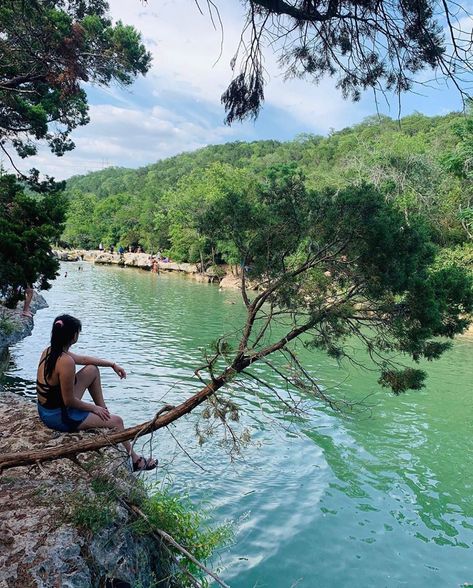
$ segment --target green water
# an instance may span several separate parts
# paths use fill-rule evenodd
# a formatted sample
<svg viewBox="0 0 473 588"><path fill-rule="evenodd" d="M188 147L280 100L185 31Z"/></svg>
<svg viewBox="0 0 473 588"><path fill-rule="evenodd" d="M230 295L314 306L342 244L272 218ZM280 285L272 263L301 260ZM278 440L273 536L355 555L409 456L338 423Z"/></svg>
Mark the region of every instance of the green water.
<svg viewBox="0 0 473 588"><path fill-rule="evenodd" d="M473 580L473 501L472 497L473 339L464 338L441 361L430 365L427 389L397 398L378 388L376 375L340 366L316 352L305 359L327 388L355 399L367 398L370 409L353 414L336 414L322 406L296 423L283 416L277 401L267 392L233 391L241 408L240 430L251 430L251 441L241 454L231 461L218 433L200 447L194 434L199 415L191 415L156 435L145 449L159 456L162 467L149 478L159 484L171 483L176 491L184 493L212 508L215 519L236 521L236 542L213 562L232 588L347 587L455 587ZM75 351L111 358L126 367L129 379L120 382L110 370L101 370L110 408L124 417L128 426L146 420L165 402L177 403L187 397L198 385L192 371L201 363L201 348L220 335L238 329L244 314L236 292L219 292L216 286L199 284L183 278L115 268L101 268L85 264L80 272L77 264L63 264L61 276L46 295L50 307L36 314L34 334L12 349L12 357L4 383L19 393L30 395L39 353L47 344L52 318L63 311L81 317L84 329ZM176 443L175 437L192 457L197 466Z"/></svg>

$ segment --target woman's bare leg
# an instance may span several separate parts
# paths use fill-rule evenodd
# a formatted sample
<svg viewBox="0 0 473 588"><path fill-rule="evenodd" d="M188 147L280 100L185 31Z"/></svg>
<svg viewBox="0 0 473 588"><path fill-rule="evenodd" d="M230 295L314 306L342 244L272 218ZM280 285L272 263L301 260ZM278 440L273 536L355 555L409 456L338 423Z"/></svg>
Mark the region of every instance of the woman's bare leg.
<svg viewBox="0 0 473 588"><path fill-rule="evenodd" d="M30 285L28 284L27 288L25 290L25 295L24 304L23 308L22 313L24 316L31 317L33 316L31 311L30 310L30 306L33 296L34 291Z"/></svg>
<svg viewBox="0 0 473 588"><path fill-rule="evenodd" d="M74 387L74 394L77 398L81 399L86 389L88 389L96 405L105 407L101 385L99 369L95 366L89 365L81 369L77 374L77 380ZM107 428L119 431L124 430L124 424L122 418L117 415L110 415L110 418L105 421L94 413L90 413L84 421L79 425L78 430L84 430L94 428ZM127 441L122 443L127 452L131 457L134 464L140 457L133 449L131 443ZM148 458L147 463L151 465L156 461Z"/></svg>
<svg viewBox="0 0 473 588"><path fill-rule="evenodd" d="M99 406L106 407L101 384L100 372L97 366L93 365L87 365L77 372L76 377L76 381L74 385L74 395L81 400L85 390L88 390L95 404Z"/></svg>
<svg viewBox="0 0 473 588"><path fill-rule="evenodd" d="M124 430L124 424L122 418L117 415L110 415L109 419L105 421L97 415L93 413L90 413L83 422L79 425L78 430L83 430L95 428L106 428L118 431ZM131 443L127 441L123 443L128 455L132 457L133 463L140 457L133 449Z"/></svg>

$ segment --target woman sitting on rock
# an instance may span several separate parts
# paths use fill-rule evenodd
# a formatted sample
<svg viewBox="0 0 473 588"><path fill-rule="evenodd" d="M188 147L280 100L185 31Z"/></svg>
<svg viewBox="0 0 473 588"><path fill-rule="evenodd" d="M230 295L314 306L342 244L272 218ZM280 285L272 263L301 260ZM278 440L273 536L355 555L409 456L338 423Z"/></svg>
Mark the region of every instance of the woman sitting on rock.
<svg viewBox="0 0 473 588"><path fill-rule="evenodd" d="M98 366L111 367L120 378L126 378L126 371L117 364L107 360L74 354L69 351L70 347L77 342L81 328L81 321L69 315L64 314L57 317L53 323L50 346L43 351L38 367L36 384L38 399L38 412L43 423L51 429L66 432L71 432L88 429L103 428L114 429L119 431L125 428L121 417L111 414L105 405ZM158 464L154 459L146 459L135 452L129 442L124 442L123 445L132 459L134 471L154 469ZM95 403L86 402L81 399L87 389ZM77 364L86 366L74 373Z"/></svg>

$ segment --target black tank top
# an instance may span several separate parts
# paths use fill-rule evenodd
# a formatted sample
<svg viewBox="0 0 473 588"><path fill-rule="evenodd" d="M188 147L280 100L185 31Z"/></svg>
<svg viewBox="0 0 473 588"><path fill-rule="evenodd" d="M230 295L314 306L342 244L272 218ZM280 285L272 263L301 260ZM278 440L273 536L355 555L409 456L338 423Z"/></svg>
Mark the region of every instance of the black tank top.
<svg viewBox="0 0 473 588"><path fill-rule="evenodd" d="M65 407L61 391L60 383L55 385L51 385L46 382L43 383L36 379L36 386L37 394L47 401L39 404L45 408L50 409L64 408ZM46 354L44 358L40 362L40 366L46 359L49 354ZM44 378L45 377L44 370L43 371Z"/></svg>

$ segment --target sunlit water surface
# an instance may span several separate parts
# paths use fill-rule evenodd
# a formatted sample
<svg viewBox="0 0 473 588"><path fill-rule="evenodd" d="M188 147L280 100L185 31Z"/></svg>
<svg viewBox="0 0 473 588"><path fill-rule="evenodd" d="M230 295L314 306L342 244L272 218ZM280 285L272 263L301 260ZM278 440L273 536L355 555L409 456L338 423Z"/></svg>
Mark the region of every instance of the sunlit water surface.
<svg viewBox="0 0 473 588"><path fill-rule="evenodd" d="M251 442L232 461L220 431L200 446L194 428L206 426L199 416L200 410L176 423L169 431L160 431L144 449L160 457L161 467L148 478L158 484L172 484L173 489L212 509L215 521L233 520L237 532L234 544L219 555L213 565L233 588L346 587L455 587L473 580L473 499L472 495L473 415L473 339L464 336L440 362L429 364L428 386L422 391L397 398L378 388L376 374L340 367L320 353L305 355L306 362L330 391L355 399L367 398L372 410L350 414L335 414L323 406L297 422L283 415L280 405L267 390L256 394L240 389L235 391L241 411L237 431L250 430ZM75 351L112 359L125 367L129 377L122 382L108 368L101 371L109 407L132 426L148 419L165 402L176 403L186 398L199 385L192 372L202 363L202 349L221 335L239 329L244 315L238 294L176 276L158 275L135 270L81 264L62 264L61 275L45 295L50 307L37 313L33 335L13 348L3 385L25 396L32 393L38 356L47 344L53 317L64 311L80 317L84 327Z"/></svg>

